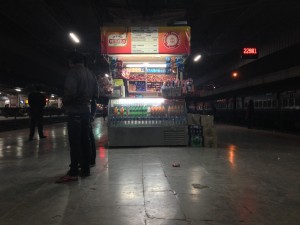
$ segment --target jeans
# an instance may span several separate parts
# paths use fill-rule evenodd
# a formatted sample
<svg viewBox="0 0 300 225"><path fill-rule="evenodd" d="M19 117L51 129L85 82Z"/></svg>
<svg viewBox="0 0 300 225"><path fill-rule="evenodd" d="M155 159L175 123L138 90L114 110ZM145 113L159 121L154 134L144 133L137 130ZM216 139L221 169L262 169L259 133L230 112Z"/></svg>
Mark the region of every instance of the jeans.
<svg viewBox="0 0 300 225"><path fill-rule="evenodd" d="M82 164L81 165L81 169L82 173L90 173L90 164L91 148L89 132L90 130L90 113L83 113L79 114L68 114L68 133L70 148L70 155L71 161L69 175L74 176L78 176L78 163Z"/></svg>
<svg viewBox="0 0 300 225"><path fill-rule="evenodd" d="M89 133L91 144L91 159L90 163L93 164L95 164L96 158L96 148L95 139L93 131L93 127L91 123Z"/></svg>
<svg viewBox="0 0 300 225"><path fill-rule="evenodd" d="M32 139L34 135L36 126L37 124L39 136L40 137L44 136L43 131L43 111L40 109L30 109L30 131L29 138L31 138Z"/></svg>

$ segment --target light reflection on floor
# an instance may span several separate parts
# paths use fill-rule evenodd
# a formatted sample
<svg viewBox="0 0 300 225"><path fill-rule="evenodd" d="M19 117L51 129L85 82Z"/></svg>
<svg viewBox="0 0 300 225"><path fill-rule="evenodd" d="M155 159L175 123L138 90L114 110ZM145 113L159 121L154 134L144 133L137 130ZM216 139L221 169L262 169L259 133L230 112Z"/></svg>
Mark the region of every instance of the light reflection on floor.
<svg viewBox="0 0 300 225"><path fill-rule="evenodd" d="M28 129L0 133L0 176L2 180L0 188L0 224L36 225L47 224L59 225L64 224L84 225L88 224L157 225L203 225L224 225L241 224L254 225L258 224L287 225L300 224L300 188L300 169L299 137L284 136L236 127L217 125L218 148L176 147L119 148L107 148L106 123L98 117L94 123L94 128L97 150L96 166L91 169L91 176L87 178L79 178L78 182L63 184L54 184L55 179L67 171L69 163L69 149L66 124L45 125L45 133L49 136L41 141L37 136L32 142L28 142ZM180 162L181 167L172 167L172 162Z"/></svg>

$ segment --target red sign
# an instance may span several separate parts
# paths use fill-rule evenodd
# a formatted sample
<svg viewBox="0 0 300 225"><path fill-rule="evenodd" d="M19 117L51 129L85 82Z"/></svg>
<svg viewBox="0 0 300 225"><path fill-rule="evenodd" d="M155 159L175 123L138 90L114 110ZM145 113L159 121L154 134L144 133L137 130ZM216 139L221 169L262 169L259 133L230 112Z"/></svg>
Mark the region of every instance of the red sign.
<svg viewBox="0 0 300 225"><path fill-rule="evenodd" d="M241 58L244 59L254 59L258 58L258 49L255 47L245 47L242 49Z"/></svg>
<svg viewBox="0 0 300 225"><path fill-rule="evenodd" d="M101 53L104 54L190 54L190 27L101 27Z"/></svg>
<svg viewBox="0 0 300 225"><path fill-rule="evenodd" d="M105 27L105 28L101 30L101 53L104 54L109 54L107 53L114 54L130 54L131 52L131 42L130 44L131 38L131 34L126 27Z"/></svg>

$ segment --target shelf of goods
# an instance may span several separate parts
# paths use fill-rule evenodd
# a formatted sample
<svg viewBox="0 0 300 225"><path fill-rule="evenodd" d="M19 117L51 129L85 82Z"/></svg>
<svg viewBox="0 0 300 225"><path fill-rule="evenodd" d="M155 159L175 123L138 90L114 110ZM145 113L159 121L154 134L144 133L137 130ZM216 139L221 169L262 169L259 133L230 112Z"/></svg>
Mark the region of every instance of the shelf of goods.
<svg viewBox="0 0 300 225"><path fill-rule="evenodd" d="M120 146L180 146L178 145L184 146L188 145L187 115L185 103L184 99L145 98L120 98L118 99L110 99L109 103L108 126L108 145L112 147Z"/></svg>

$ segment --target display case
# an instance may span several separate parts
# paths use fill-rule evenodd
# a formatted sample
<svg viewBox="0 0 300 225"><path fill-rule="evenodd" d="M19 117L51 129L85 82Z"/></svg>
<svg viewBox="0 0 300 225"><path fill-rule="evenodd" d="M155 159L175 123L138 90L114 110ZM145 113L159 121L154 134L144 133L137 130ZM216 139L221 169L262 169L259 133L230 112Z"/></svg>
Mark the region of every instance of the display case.
<svg viewBox="0 0 300 225"><path fill-rule="evenodd" d="M163 146L186 145L188 144L187 122L187 116L185 103L184 99L147 98L146 98L120 98L116 99L110 99L108 108L109 112L108 117L108 146Z"/></svg>

